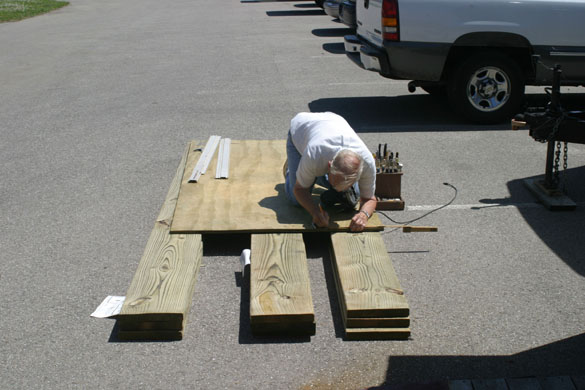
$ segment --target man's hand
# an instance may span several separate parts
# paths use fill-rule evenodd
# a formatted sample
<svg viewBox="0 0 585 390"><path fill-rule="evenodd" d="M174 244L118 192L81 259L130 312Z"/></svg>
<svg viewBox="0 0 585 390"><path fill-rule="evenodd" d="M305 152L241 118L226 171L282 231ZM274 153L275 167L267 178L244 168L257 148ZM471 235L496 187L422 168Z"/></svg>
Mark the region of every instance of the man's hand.
<svg viewBox="0 0 585 390"><path fill-rule="evenodd" d="M317 227L321 227L321 228L330 226L329 225L329 217L328 213L320 208L313 214L313 222Z"/></svg>
<svg viewBox="0 0 585 390"><path fill-rule="evenodd" d="M360 211L354 215L349 226L350 230L355 232L359 232L364 230L368 222L369 217L373 214L376 208L377 201L374 195L372 198L361 198Z"/></svg>
<svg viewBox="0 0 585 390"><path fill-rule="evenodd" d="M349 227L351 231L357 232L362 231L364 230L367 224L368 220L368 218L365 213L361 212L361 211L354 215L352 219Z"/></svg>
<svg viewBox="0 0 585 390"><path fill-rule="evenodd" d="M329 216L326 212L321 209L321 207L312 200L310 189L301 187L297 182L293 188L293 192L296 198L299 203L312 217L313 223L318 227L329 227Z"/></svg>

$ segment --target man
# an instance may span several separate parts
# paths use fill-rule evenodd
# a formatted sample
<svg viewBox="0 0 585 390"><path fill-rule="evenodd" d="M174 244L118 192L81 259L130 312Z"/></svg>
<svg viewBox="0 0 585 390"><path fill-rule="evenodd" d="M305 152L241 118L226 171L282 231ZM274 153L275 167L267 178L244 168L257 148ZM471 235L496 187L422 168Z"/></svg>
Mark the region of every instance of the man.
<svg viewBox="0 0 585 390"><path fill-rule="evenodd" d="M315 183L328 189L321 196L321 202L325 205L341 204L345 209L355 209L359 197L360 201L359 211L353 216L350 225L350 231L363 231L369 218L375 210L377 202L374 195L375 189L376 168L372 154L356 133L342 117L330 112L323 113L299 113L292 119L287 141L287 162L284 170L286 195L293 204L302 206L312 216L314 225L326 228L329 224L329 214L312 200L311 192Z"/></svg>

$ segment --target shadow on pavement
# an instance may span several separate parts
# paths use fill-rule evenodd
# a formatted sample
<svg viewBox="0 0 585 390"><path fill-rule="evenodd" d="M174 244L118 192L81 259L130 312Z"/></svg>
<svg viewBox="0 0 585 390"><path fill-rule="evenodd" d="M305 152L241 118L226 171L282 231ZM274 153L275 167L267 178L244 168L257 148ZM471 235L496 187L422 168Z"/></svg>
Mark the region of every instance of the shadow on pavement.
<svg viewBox="0 0 585 390"><path fill-rule="evenodd" d="M340 306L333 274L332 262L329 250L331 246L330 233L305 233L303 236L307 252L308 259L313 258L317 258L322 259L325 276L325 280L328 294L328 298L334 327L335 337L340 339L344 337L344 328L341 317Z"/></svg>
<svg viewBox="0 0 585 390"><path fill-rule="evenodd" d="M335 98L324 98L312 101L308 105L311 112L319 112L330 111L338 114L345 118L357 133L375 132L430 131L470 131L487 129L492 130L507 130L511 128L509 123L488 126L480 125L471 125L454 114L445 102L426 94L409 94L397 96L347 97Z"/></svg>
<svg viewBox="0 0 585 390"><path fill-rule="evenodd" d="M322 15L326 15L324 11L321 9L309 9L307 10L292 10L272 11L268 11L265 13L269 16L301 16Z"/></svg>
<svg viewBox="0 0 585 390"><path fill-rule="evenodd" d="M353 32L353 30L349 28L325 28L323 29L314 29L312 30L312 34L318 37L342 37L348 34L354 33Z"/></svg>
<svg viewBox="0 0 585 390"><path fill-rule="evenodd" d="M247 233L231 233L227 234L219 233L217 234L206 234L202 235L203 245L203 255L212 257L215 256L235 256L239 257L243 249L250 249L251 236ZM229 242L229 246L225 244Z"/></svg>
<svg viewBox="0 0 585 390"><path fill-rule="evenodd" d="M322 45L322 46L324 50L332 54L345 54L345 48L343 43L326 43Z"/></svg>
<svg viewBox="0 0 585 390"><path fill-rule="evenodd" d="M585 236L585 225L583 221L583 213L579 211L579 205L575 211L551 211L542 206L535 208L519 208L519 212L531 228L550 249L579 275L585 276L585 240L581 239ZM585 166L569 169L564 173L568 198L577 203L585 203ZM507 184L512 199L520 195L521 191L528 191L523 184L524 178L513 180ZM483 203L493 202L498 200L482 200ZM543 153L547 152L546 147L543 143ZM541 178L541 176L535 176L527 179ZM562 179L563 174L562 167L560 174ZM571 148L569 143L569 157Z"/></svg>
<svg viewBox="0 0 585 390"><path fill-rule="evenodd" d="M442 380L500 378L515 377L574 375L583 375L585 371L585 358L583 354L585 350L585 334L581 334L512 355L504 356L389 356L385 383L379 386L369 388L368 390L385 390L396 389L395 385L399 384L437 381Z"/></svg>
<svg viewBox="0 0 585 390"><path fill-rule="evenodd" d="M255 336L252 334L250 322L250 284L249 273L245 275L241 272L236 272L235 275L237 286L241 288L239 332L239 344L284 344L303 343L310 342L311 338L308 336L285 336L281 335L269 336Z"/></svg>
<svg viewBox="0 0 585 390"><path fill-rule="evenodd" d="M317 9L321 9L316 3L312 2L313 3L304 3L294 4L294 7L299 8L307 9L312 8Z"/></svg>
<svg viewBox="0 0 585 390"><path fill-rule="evenodd" d="M397 96L343 97L335 98L324 98L312 101L308 105L310 112L319 112L330 111L338 114L345 118L358 133L376 132L457 131L506 130L510 130L511 126L509 121L493 125L481 125L470 123L453 112L445 99L441 99L427 94L408 94L405 84L405 94ZM585 109L585 94L579 93L563 94L562 106L569 110ZM545 106L548 100L547 94L527 94L527 106ZM342 49L342 44L329 43L323 45L324 50L337 55Z"/></svg>

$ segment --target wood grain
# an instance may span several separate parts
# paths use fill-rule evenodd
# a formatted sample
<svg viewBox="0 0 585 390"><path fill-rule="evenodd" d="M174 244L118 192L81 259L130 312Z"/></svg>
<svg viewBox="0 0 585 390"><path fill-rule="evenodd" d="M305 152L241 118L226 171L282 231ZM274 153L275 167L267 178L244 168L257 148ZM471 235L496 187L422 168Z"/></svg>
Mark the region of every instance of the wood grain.
<svg viewBox="0 0 585 390"><path fill-rule="evenodd" d="M250 321L252 325L264 323L314 323L314 313L306 255L302 234L298 233L284 233L282 234L253 234L251 240L250 291Z"/></svg>
<svg viewBox="0 0 585 390"><path fill-rule="evenodd" d="M348 318L363 317L375 318L404 317L409 316L409 307L381 236L379 233L371 232L363 233L335 233L331 235L333 258L333 267L339 279L340 288L346 312Z"/></svg>
<svg viewBox="0 0 585 390"><path fill-rule="evenodd" d="M331 258L333 270L333 274L340 307L340 312L345 331L344 340L405 340L409 338L410 334L410 317L390 318L348 318L345 299L338 274L332 244L331 247Z"/></svg>
<svg viewBox="0 0 585 390"><path fill-rule="evenodd" d="M137 270L126 295L126 299L119 317L131 315L152 314L163 314L172 315L172 319L182 321L190 306L196 277L202 256L201 235L170 235L168 227L157 224L152 232Z"/></svg>
<svg viewBox="0 0 585 390"><path fill-rule="evenodd" d="M252 233L271 232L302 232L308 230L313 230L311 217L305 210L290 203L285 194L282 167L286 158L286 140L232 140L230 151L230 175L228 180L216 180L214 175L204 174L197 183L188 183L189 177L201 153L195 150L195 146L202 146L193 143L186 164L171 230L174 233L248 232ZM347 231L354 212L336 212L328 209L331 219L330 227L318 231ZM379 231L384 229L379 218L375 213L368 223L367 230ZM316 188L314 198L317 203L320 189ZM217 152L211 162L211 166L217 163Z"/></svg>
<svg viewBox="0 0 585 390"><path fill-rule="evenodd" d="M157 321L165 321L182 322L185 318L190 307L196 278L202 257L202 243L200 235L170 235L170 225L172 220L189 148L187 148L180 163L147 244L132 281L126 294L126 298L118 318L120 322L131 323Z"/></svg>

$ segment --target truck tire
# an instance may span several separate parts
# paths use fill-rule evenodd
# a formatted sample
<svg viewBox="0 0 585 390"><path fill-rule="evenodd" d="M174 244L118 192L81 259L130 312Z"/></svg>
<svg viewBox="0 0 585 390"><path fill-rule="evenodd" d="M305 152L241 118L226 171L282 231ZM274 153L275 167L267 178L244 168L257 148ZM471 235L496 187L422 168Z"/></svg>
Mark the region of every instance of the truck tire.
<svg viewBox="0 0 585 390"><path fill-rule="evenodd" d="M490 51L479 54L475 54L460 62L459 66L455 66L449 78L447 91L450 104L454 109L468 119L474 122L487 124L492 123L499 123L510 119L520 110L524 97L524 79L521 69L515 61L496 51Z"/></svg>

